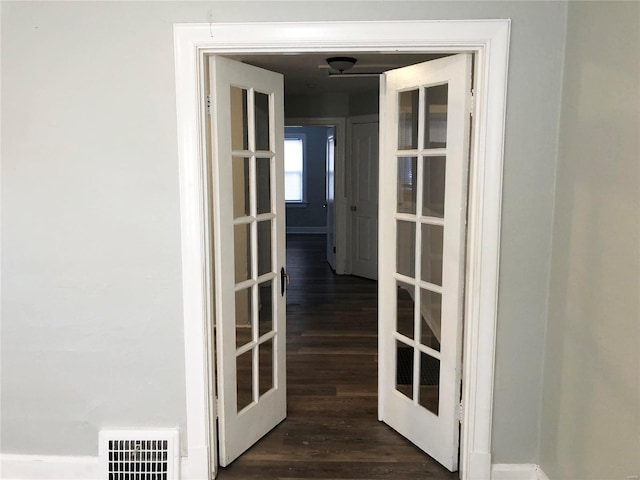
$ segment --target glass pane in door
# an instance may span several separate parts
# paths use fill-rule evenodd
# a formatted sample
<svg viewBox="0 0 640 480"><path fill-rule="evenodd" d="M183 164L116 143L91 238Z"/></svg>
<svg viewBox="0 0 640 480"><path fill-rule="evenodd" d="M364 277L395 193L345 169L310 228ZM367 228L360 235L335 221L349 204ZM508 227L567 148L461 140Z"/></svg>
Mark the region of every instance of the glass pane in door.
<svg viewBox="0 0 640 480"><path fill-rule="evenodd" d="M256 158L256 187L257 213L258 215L271 212L271 158Z"/></svg>
<svg viewBox="0 0 640 480"><path fill-rule="evenodd" d="M425 104L424 149L442 148L446 148L447 126L448 92L448 84L442 84L425 88L424 100Z"/></svg>
<svg viewBox="0 0 640 480"><path fill-rule="evenodd" d="M270 150L270 132L269 109L269 95L255 91L254 113L255 111L255 151L266 151Z"/></svg>
<svg viewBox="0 0 640 480"><path fill-rule="evenodd" d="M409 91L399 92L398 97L398 150L418 149L418 120L419 98L419 89Z"/></svg>
<svg viewBox="0 0 640 480"><path fill-rule="evenodd" d="M400 341L396 341L396 390L408 398L413 400L413 382L414 348Z"/></svg>
<svg viewBox="0 0 640 480"><path fill-rule="evenodd" d="M273 304L273 280L269 280L269 281L259 284L258 289L259 296L258 333L259 337L273 330L273 321L274 317Z"/></svg>
<svg viewBox="0 0 640 480"><path fill-rule="evenodd" d="M402 221L397 221L397 237L396 268L398 273L413 278L415 274L415 239L416 225L414 222Z"/></svg>
<svg viewBox="0 0 640 480"><path fill-rule="evenodd" d="M439 406L439 391L440 369L440 360L420 351L420 383L418 403L423 407L438 416Z"/></svg>
<svg viewBox="0 0 640 480"><path fill-rule="evenodd" d="M396 331L400 334L412 339L414 338L415 310L415 304L414 300L415 296L415 287L406 283L398 281L397 284L397 288Z"/></svg>
<svg viewBox="0 0 640 480"><path fill-rule="evenodd" d="M253 323L252 306L252 287L240 290L235 293L236 330L236 347L239 348L252 340Z"/></svg>
<svg viewBox="0 0 640 480"><path fill-rule="evenodd" d="M248 150L248 128L247 99L248 93L246 89L238 88L240 87L230 86L230 103L231 125L231 138L232 150L236 151L241 150Z"/></svg>
<svg viewBox="0 0 640 480"><path fill-rule="evenodd" d="M259 345L259 395L261 396L273 388L274 382L274 356L273 339L270 339Z"/></svg>
<svg viewBox="0 0 640 480"><path fill-rule="evenodd" d="M233 157L232 162L233 202L233 214L234 218L237 218L250 215L249 186L249 158L241 157Z"/></svg>
<svg viewBox="0 0 640 480"><path fill-rule="evenodd" d="M434 157L423 157L423 189L422 216L428 216L440 218L444 218L445 186L445 156L436 156Z"/></svg>
<svg viewBox="0 0 640 480"><path fill-rule="evenodd" d="M238 224L234 226L234 244L235 266L235 282L238 283L251 278L251 224Z"/></svg>
<svg viewBox="0 0 640 480"><path fill-rule="evenodd" d="M439 225L423 224L421 226L422 231L421 250L421 280L441 286L442 282L443 254L443 226Z"/></svg>
<svg viewBox="0 0 640 480"><path fill-rule="evenodd" d="M401 213L416 214L417 182L417 157L399 157L398 162L397 199L397 212Z"/></svg>
<svg viewBox="0 0 640 480"><path fill-rule="evenodd" d="M253 349L251 349L236 357L237 392L237 411L240 411L252 403L253 399Z"/></svg>
<svg viewBox="0 0 640 480"><path fill-rule="evenodd" d="M424 289L421 289L421 294L420 311L421 315L420 328L420 343L440 352L441 328L441 314L442 294Z"/></svg>
<svg viewBox="0 0 640 480"><path fill-rule="evenodd" d="M272 271L272 245L271 241L272 237L272 222L268 219L267 221L257 222L257 232L258 236L257 241L258 253L258 276L265 274Z"/></svg>

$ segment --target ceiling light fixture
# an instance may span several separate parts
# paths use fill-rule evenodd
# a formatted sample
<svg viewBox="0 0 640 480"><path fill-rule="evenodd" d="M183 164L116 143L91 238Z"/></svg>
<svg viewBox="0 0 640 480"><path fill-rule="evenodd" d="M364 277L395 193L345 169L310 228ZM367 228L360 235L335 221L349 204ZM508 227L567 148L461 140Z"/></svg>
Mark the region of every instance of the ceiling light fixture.
<svg viewBox="0 0 640 480"><path fill-rule="evenodd" d="M350 69L356 64L357 60L352 57L331 57L326 59L327 64L332 68L337 71L341 73Z"/></svg>

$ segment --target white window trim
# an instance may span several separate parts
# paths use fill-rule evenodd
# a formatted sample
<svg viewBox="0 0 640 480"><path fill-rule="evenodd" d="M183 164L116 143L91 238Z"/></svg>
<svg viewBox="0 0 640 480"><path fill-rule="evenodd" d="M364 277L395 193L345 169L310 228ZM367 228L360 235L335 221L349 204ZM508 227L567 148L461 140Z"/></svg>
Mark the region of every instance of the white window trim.
<svg viewBox="0 0 640 480"><path fill-rule="evenodd" d="M302 177L302 200L298 201L292 201L286 200L286 207L308 207L308 195L307 189L308 185L307 180L307 135L304 133L287 133L286 130L292 127L286 126L285 129L285 140L290 139L298 139L302 141L303 154Z"/></svg>
<svg viewBox="0 0 640 480"><path fill-rule="evenodd" d="M431 21L244 23L174 25L174 31L181 214L187 432L188 456L183 459L182 478L197 479L210 478L211 463L215 461L215 435L210 430L209 412L215 411L214 398L209 386L215 372L209 372L209 356L213 354L205 326L211 321L207 289L209 274L206 258L209 226L207 218L204 148L204 118L205 114L203 61L205 53L364 52L368 51L449 53L474 52L477 60L476 93L474 118L476 123L472 146L469 198L463 385L463 416L460 455L461 479L491 478L491 437L500 237L501 201L507 73L510 31L510 20Z"/></svg>

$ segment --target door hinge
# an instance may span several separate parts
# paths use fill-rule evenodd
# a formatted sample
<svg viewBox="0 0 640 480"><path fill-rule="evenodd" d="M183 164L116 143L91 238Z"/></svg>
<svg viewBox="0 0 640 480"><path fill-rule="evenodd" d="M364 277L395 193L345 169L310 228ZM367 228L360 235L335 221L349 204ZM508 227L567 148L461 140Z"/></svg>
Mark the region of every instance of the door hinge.
<svg viewBox="0 0 640 480"><path fill-rule="evenodd" d="M211 99L210 95L207 95L206 98L206 110L208 115L211 115Z"/></svg>
<svg viewBox="0 0 640 480"><path fill-rule="evenodd" d="M214 410L214 415L215 419L218 419L220 416L220 405L219 398L217 397L215 397Z"/></svg>
<svg viewBox="0 0 640 480"><path fill-rule="evenodd" d="M475 93L473 87L470 92L470 110L469 112L472 117L474 116L475 104Z"/></svg>
<svg viewBox="0 0 640 480"><path fill-rule="evenodd" d="M463 404L460 402L458 405L458 419L461 424L463 421L463 412L464 412L463 408Z"/></svg>

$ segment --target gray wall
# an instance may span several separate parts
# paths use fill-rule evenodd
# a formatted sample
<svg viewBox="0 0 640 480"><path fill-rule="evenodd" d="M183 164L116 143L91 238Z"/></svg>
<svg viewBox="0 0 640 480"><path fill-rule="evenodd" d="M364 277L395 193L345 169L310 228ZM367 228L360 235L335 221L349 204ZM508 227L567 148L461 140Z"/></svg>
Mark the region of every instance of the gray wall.
<svg viewBox="0 0 640 480"><path fill-rule="evenodd" d="M352 116L379 114L379 89L374 92L366 92L350 95L349 100L349 115Z"/></svg>
<svg viewBox="0 0 640 480"><path fill-rule="evenodd" d="M542 468L551 479L578 480L623 479L640 474L640 357L638 351L640 332L640 215L640 113L640 4L636 2L614 3L571 2L569 10L557 177L549 310L546 344L540 447Z"/></svg>
<svg viewBox="0 0 640 480"><path fill-rule="evenodd" d="M345 117L349 115L349 95L345 93L326 93L319 95L285 95L285 116L291 118L318 117Z"/></svg>
<svg viewBox="0 0 640 480"><path fill-rule="evenodd" d="M293 230L301 232L305 229L313 233L320 229L326 228L327 220L326 209L324 205L326 201L326 144L329 127L314 126L310 127L299 127L295 128L285 127L285 133L300 133L306 136L305 144L307 188L307 206L286 206L286 221L287 231Z"/></svg>
<svg viewBox="0 0 640 480"><path fill-rule="evenodd" d="M341 93L327 93L320 95L285 95L285 113L286 117L294 118L319 117L342 117L363 115L378 114L379 110L379 93L377 89L374 91L368 91L360 93L351 94Z"/></svg>
<svg viewBox="0 0 640 480"><path fill-rule="evenodd" d="M184 426L186 419L182 314L178 180L176 157L175 101L170 28L150 28L152 10L129 4L2 3L2 320L1 343L2 377L1 443L3 452L97 455L97 430L102 426Z"/></svg>
<svg viewBox="0 0 640 480"><path fill-rule="evenodd" d="M349 2L330 9L325 2L211 2L2 2L2 252L2 452L91 455L97 454L96 431L102 426L176 425L185 423L177 155L172 24L177 22L240 21L512 18L513 22L508 90L501 266L494 424L494 461L504 463L537 461L543 345L547 303L553 191L567 4L560 2Z"/></svg>

